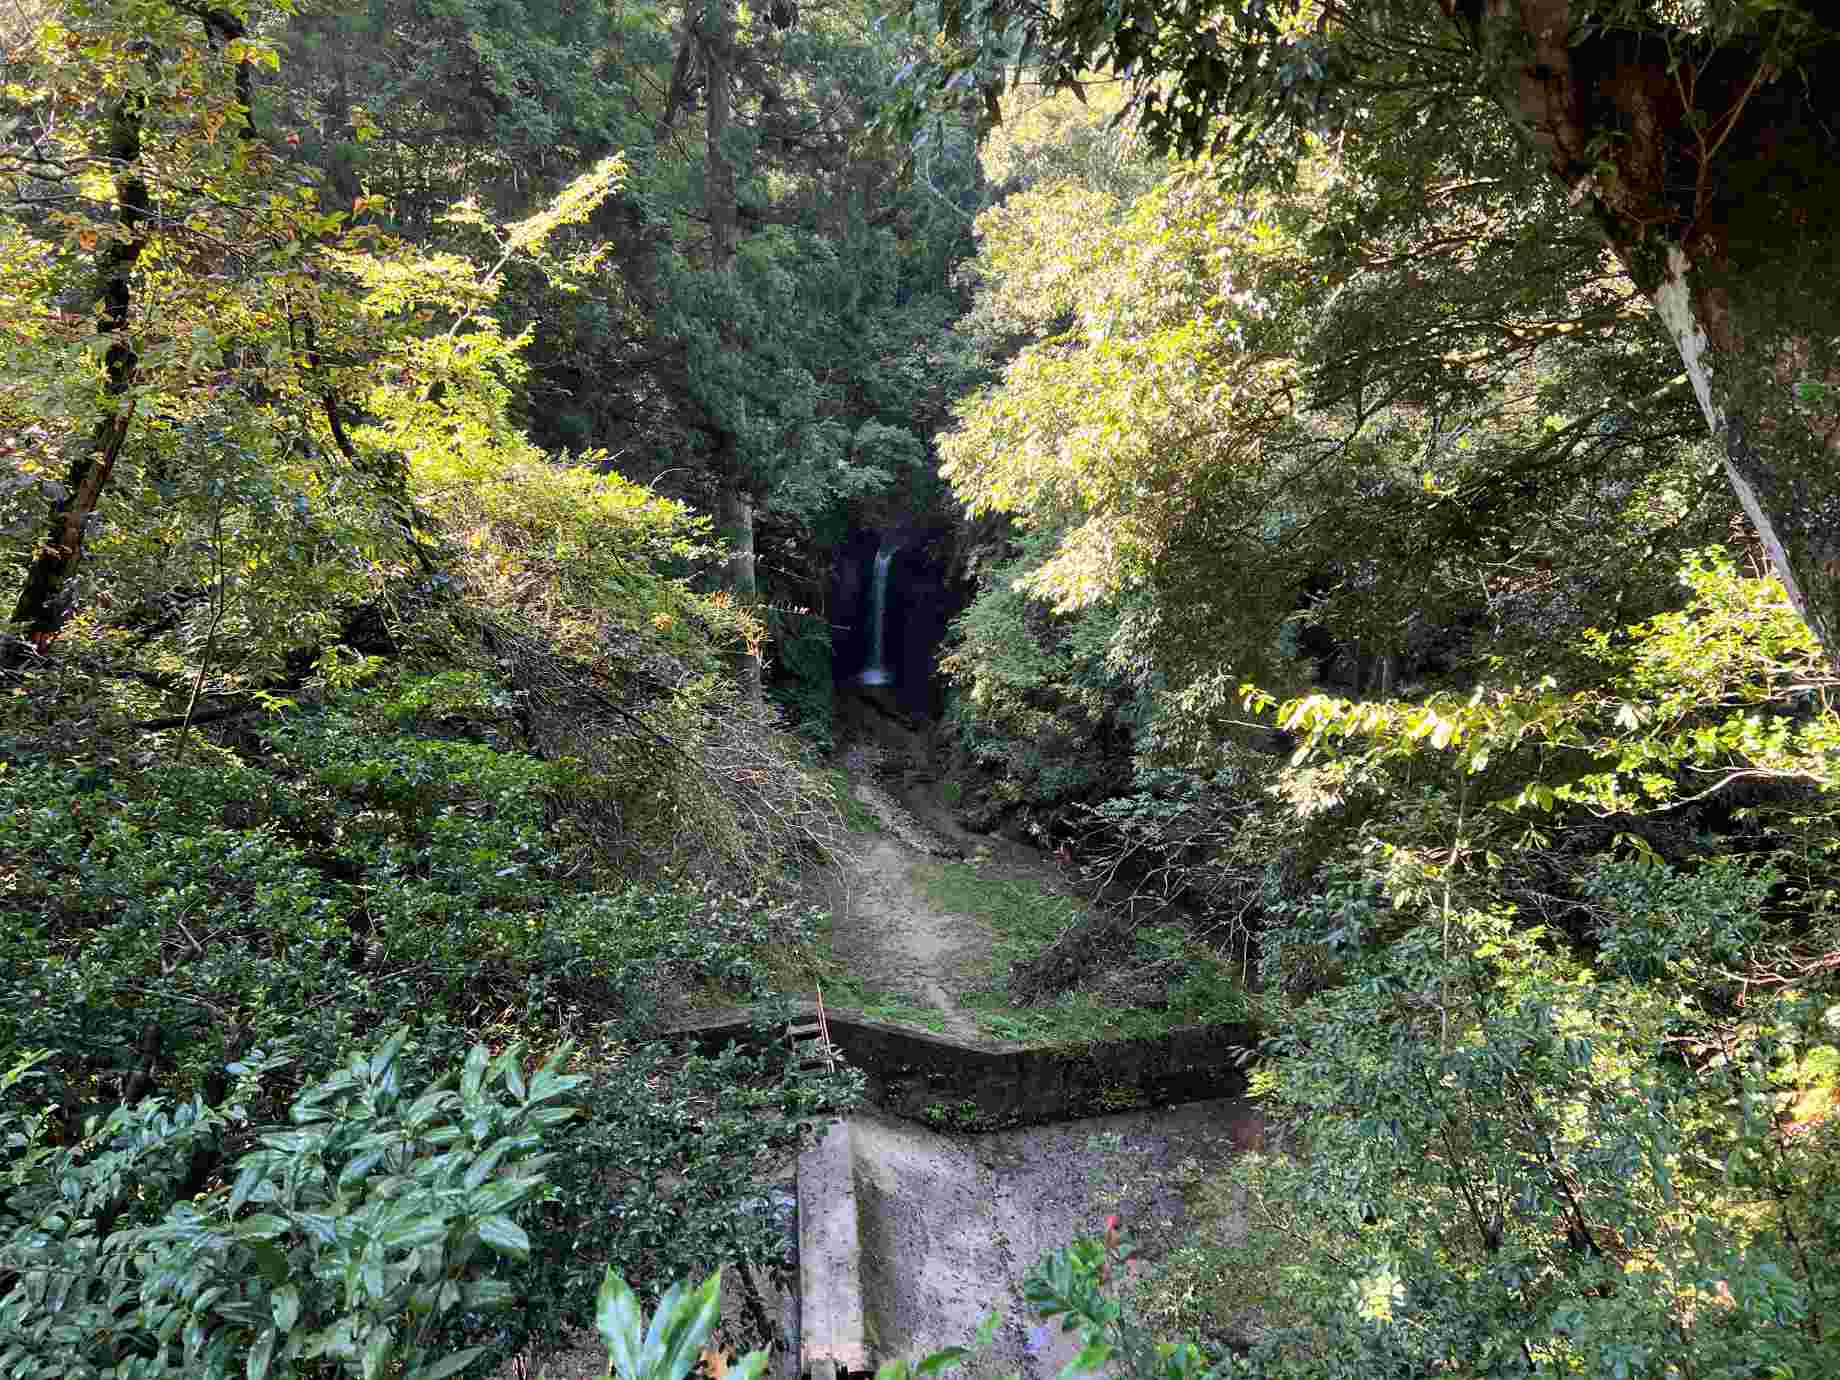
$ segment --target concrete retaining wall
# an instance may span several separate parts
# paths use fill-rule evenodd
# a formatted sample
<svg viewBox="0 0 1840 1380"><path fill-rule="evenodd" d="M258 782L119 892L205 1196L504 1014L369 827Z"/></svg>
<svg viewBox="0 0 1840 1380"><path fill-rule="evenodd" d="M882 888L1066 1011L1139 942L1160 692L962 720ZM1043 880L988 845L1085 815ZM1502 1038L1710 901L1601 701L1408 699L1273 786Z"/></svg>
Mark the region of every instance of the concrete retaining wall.
<svg viewBox="0 0 1840 1380"><path fill-rule="evenodd" d="M858 1197L856 1193L851 1123L839 1120L799 1159L797 1170L800 1291L799 1375L815 1380L831 1380L872 1372L862 1286L862 1257Z"/></svg>
<svg viewBox="0 0 1840 1380"><path fill-rule="evenodd" d="M979 1130L1041 1123L1135 1108L1242 1094L1259 1033L1245 1024L1183 1027L1156 1038L1066 1046L972 1045L944 1036L870 1020L852 1011L826 1008L833 1044L848 1062L868 1074L870 1099L888 1112L946 1129ZM708 1050L761 1038L749 1014L731 1012L679 1025L666 1038L691 1041ZM799 1020L816 1021L815 1005L797 1007Z"/></svg>

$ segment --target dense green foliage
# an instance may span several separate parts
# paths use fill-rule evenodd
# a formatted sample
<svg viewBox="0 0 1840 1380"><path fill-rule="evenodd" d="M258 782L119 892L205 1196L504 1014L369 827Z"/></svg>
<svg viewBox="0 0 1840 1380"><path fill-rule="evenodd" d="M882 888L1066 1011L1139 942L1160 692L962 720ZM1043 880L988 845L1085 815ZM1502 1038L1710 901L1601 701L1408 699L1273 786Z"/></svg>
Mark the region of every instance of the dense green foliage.
<svg viewBox="0 0 1840 1380"><path fill-rule="evenodd" d="M17 596L0 657L0 1375L471 1374L595 1318L625 1380L685 1380L717 1294L664 1284L731 1262L766 1343L756 1279L786 1272L784 1231L758 1187L859 1086L768 1042L705 1057L656 1041L673 1014L803 989L824 920L783 896L845 846L844 797L810 757L834 744L828 565L849 532L968 510L954 557L979 588L942 659L965 818L1053 847L1103 902L1085 930L1058 896L939 868L933 898L1002 932L979 1016L999 1036L1093 1039L1250 1015L1264 1026L1264 1146L1197 1196L1243 1229L1203 1231L1123 1289L1116 1234L1047 1261L1029 1298L1086 1331L1086 1365L1133 1376L1643 1375L1687 1380L1820 1374L1840 1320L1840 937L1834 669L1726 493L1675 352L1594 238L1576 188L1541 180L1447 17L1427 6L1245 6L1151 36L1157 5L947 8L942 39L836 4L238 6L93 0L0 18L0 577ZM1707 43L1777 32L1786 64L1813 32L1799 7L1711 6ZM1132 64L1132 83L1075 100L1087 62ZM941 94L927 123L898 107L902 67ZM992 80L1021 63L1047 78L1027 99Z"/></svg>
<svg viewBox="0 0 1840 1380"><path fill-rule="evenodd" d="M981 809L1022 814L1037 836L1066 841L1111 910L1010 976L1012 997L1074 1002L1168 928L1250 972L1251 1009L1269 1034L1258 1076L1266 1146L1197 1197L1216 1225L1167 1251L1133 1286L1101 1291L1106 1251L1093 1243L1053 1262L1036 1302L1079 1315L1102 1366L1124 1374L1785 1376L1822 1373L1835 1322L1840 1005L1831 663L1708 478L1688 396L1627 290L1552 244L1490 137L1452 143L1433 125L1314 150L1290 189L1227 192L1218 166L1153 160L1115 132L1112 160L1036 154L1033 131L1076 149L1105 114L1066 105L1051 119L1035 104L998 153L1024 173L1017 194L981 218L975 322L1002 380L966 401L941 447L949 478L973 509L1011 515L1020 532L996 558L944 664L959 690L952 724Z"/></svg>
<svg viewBox="0 0 1840 1380"><path fill-rule="evenodd" d="M561 1052L526 1077L520 1045L493 1060L476 1045L459 1078L415 1094L404 1086L400 1061L407 1031L301 1092L283 1125L250 1124L243 1100L220 1107L152 1100L111 1113L87 1151L45 1142L45 1118L7 1120L13 1152L0 1253L12 1281L0 1306L0 1365L10 1377L286 1375L324 1360L329 1373L374 1376L393 1365L424 1380L456 1373L480 1353L471 1349L444 1356L462 1313L503 1307L511 1290L491 1274L494 1257L528 1257L531 1243L513 1213L540 1193L543 1133L572 1115L559 1101L579 1079L558 1075ZM253 1146L227 1170L233 1187L200 1203L166 1200L199 1149L235 1126ZM273 1066L261 1059L231 1068L246 1095ZM31 1076L29 1063L11 1071L9 1081Z"/></svg>
<svg viewBox="0 0 1840 1380"><path fill-rule="evenodd" d="M413 1009L419 1032L403 1058L424 1076L458 1061L470 1031L495 1041L571 1034L590 1042L570 1063L569 1104L586 1115L550 1132L542 1192L507 1201L537 1246L479 1277L495 1282L494 1352L519 1348L585 1317L605 1261L655 1281L716 1256L773 1272L784 1268L784 1240L772 1219L740 1210L748 1188L734 1167L787 1151L822 1110L849 1101L850 1084L799 1073L783 1054L696 1058L637 1044L688 991L762 997L811 936L813 918L787 906L664 880L615 886L622 857L609 816L642 833L678 829L667 798L650 821L619 805L620 780L599 778L579 761L547 762L490 740L479 688L448 677L410 681L397 696L355 694L256 734L239 756L213 747L209 766L148 765L130 774L119 759L55 767L16 761L4 777L6 978L0 1044L34 1060L8 1100L30 1127L5 1209L21 1221L8 1269L45 1248L43 1195L62 1182L92 1185L57 1221L58 1240L86 1259L98 1251L99 1329L120 1330L130 1294L148 1308L165 1266L141 1265L139 1238L109 1238L107 1224L127 1211L153 1215L199 1194L208 1215L182 1243L214 1242L240 1217L236 1192L263 1122L282 1119L294 1090L317 1080L327 1057ZM28 1274L15 1276L8 1326L49 1357L77 1347L30 1308L61 1309ZM281 1340L308 1347L313 1329L383 1327L396 1303L367 1323L343 1294L326 1298ZM351 1201L302 1207L372 1238L356 1214L386 1164L367 1158L338 1182ZM206 1328L208 1344L234 1360L256 1336ZM383 1132L345 1117L341 1145ZM444 725L439 737L416 729L420 712ZM331 1152L311 1149L314 1164L338 1164Z"/></svg>
<svg viewBox="0 0 1840 1380"><path fill-rule="evenodd" d="M54 1048L77 1086L128 1073L149 1024L165 1057L194 1077L224 1052L229 1027L274 1055L338 1047L408 1003L459 1024L479 1005L518 1015L515 1024L574 1028L584 1012L643 1029L671 975L750 993L767 985L757 957L772 943L798 945L804 920L729 896L642 886L600 891L584 887L606 845L594 826L601 783L576 763L551 763L475 741L393 732L353 708L332 708L262 732L260 767L228 759L206 766L16 765L0 781L7 818L4 914L11 974L4 1017L7 1043Z"/></svg>
<svg viewBox="0 0 1840 1380"><path fill-rule="evenodd" d="M0 640L0 1060L11 1167L0 1203L0 1374L475 1374L588 1321L610 1264L648 1293L716 1259L774 1278L787 1268L783 1225L749 1198L856 1082L799 1070L782 1050L700 1056L651 1042L685 1008L801 987L819 917L774 896L844 836L833 792L774 710L728 676L731 650L773 634L791 643L786 692L816 736L828 731L829 656L810 557L790 563L769 619L715 578L727 554L698 510L741 477L780 551L822 552L869 493L937 491L919 431L968 357L946 340L945 274L967 225L891 188L890 153L861 132L893 54L871 28L815 5L797 34L747 17L741 128L727 132L752 224L733 274L711 272L704 157L685 137L708 104L696 10L102 4L9 12L0 53L0 568L14 617ZM567 1039L575 1052L538 1074L514 1050ZM975 165L961 140L950 193L975 205Z"/></svg>
<svg viewBox="0 0 1840 1380"><path fill-rule="evenodd" d="M256 1376L296 1373L405 1376L437 1380L548 1331L559 1317L597 1317L622 1374L684 1376L711 1327L716 1284L705 1285L664 1370L649 1360L657 1336L630 1347L616 1315L638 1315L609 1258L662 1278L714 1252L782 1269L786 1243L778 1222L734 1210L731 1168L780 1136L793 1143L823 1095L810 1088L791 1094L764 1141L754 1122L776 1097L758 1093L764 1066L730 1055L689 1066L673 1101L657 1093L676 1073L650 1050L613 1097L574 1106L591 1077L560 1072L571 1056L567 1045L538 1065L515 1043L496 1056L475 1045L459 1070L417 1094L406 1085L408 1029L299 1092L281 1125L257 1118L264 1080L292 1061L258 1054L231 1067L235 1096L220 1106L155 1099L117 1109L78 1146L55 1144L50 1116L9 1113L1 1123L12 1158L0 1220L0 1262L10 1281L0 1301L0 1366L9 1377ZM226 1142L249 1147L224 1172L228 1191L168 1202L173 1186L195 1178L198 1155ZM692 1135L688 1105L704 1092L740 1106ZM654 1173L686 1171L675 1202L653 1203ZM8 1072L6 1089L33 1081L42 1053ZM674 1286L659 1302L660 1317L675 1318L685 1294ZM629 1187L609 1220L606 1192L623 1175ZM492 1318L494 1346L462 1345ZM759 1371L764 1350L744 1362L743 1375Z"/></svg>

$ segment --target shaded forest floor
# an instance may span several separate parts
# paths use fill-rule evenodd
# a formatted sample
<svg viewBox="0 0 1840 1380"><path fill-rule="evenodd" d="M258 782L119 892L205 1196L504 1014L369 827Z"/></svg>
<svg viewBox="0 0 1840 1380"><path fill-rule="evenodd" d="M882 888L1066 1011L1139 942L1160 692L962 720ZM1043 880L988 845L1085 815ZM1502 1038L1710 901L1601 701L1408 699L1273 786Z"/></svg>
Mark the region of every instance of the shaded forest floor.
<svg viewBox="0 0 1840 1380"><path fill-rule="evenodd" d="M994 1038L984 1011L1001 984L1019 924L1058 931L1078 915L1078 906L1054 865L1031 847L967 832L954 820L945 784L932 769L927 735L890 724L874 737L858 736L842 752L848 792L857 806L857 853L824 878L822 902L831 915L825 998L830 1005L859 1009L874 1018L918 1026L970 1040Z"/></svg>
<svg viewBox="0 0 1840 1380"><path fill-rule="evenodd" d="M1174 1027L1244 1020L1248 1012L1239 961L1171 918L1119 931L1050 991L1021 1002L1011 978L1089 917L1091 904L1069 859L1035 847L1014 830L975 834L962 823L966 783L953 778L945 765L952 754L934 726L897 715L865 695L840 700L841 769L833 776L859 845L853 858L830 870L815 901L832 916L820 961L827 1002L882 1019L983 1041L1042 1045L1157 1037Z"/></svg>

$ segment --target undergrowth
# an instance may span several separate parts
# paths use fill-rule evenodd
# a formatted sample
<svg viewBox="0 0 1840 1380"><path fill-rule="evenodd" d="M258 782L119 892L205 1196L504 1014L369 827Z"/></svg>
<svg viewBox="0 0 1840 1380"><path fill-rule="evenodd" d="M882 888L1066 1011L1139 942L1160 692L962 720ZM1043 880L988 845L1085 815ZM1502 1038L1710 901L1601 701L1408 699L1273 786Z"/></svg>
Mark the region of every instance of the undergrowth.
<svg viewBox="0 0 1840 1380"><path fill-rule="evenodd" d="M874 834L882 832L882 825L877 815L855 796L849 773L842 769L831 769L824 774L830 784L832 797L849 832L859 834Z"/></svg>
<svg viewBox="0 0 1840 1380"><path fill-rule="evenodd" d="M949 863L928 866L918 873L926 893L940 908L979 919L996 934L987 971L991 983L965 995L964 1004L975 1012L979 1027L994 1038L1029 1043L1071 1043L1156 1037L1181 1026L1246 1020L1250 1009L1240 978L1227 961L1174 926L1144 927L1135 934L1131 953L1110 957L1081 983L1049 1001L1027 1004L1017 1001L1008 984L1012 970L1042 954L1082 919L1085 909L1077 902L1037 883L984 876L971 864Z"/></svg>
<svg viewBox="0 0 1840 1380"><path fill-rule="evenodd" d="M673 1012L695 1000L763 1001L811 963L822 917L729 871L631 870L631 843L648 825L626 800L626 785L577 757L544 758L521 749L499 706L514 695L488 679L443 673L339 692L189 746L183 762L160 737L105 744L87 760L51 759L0 740L0 1074L13 1067L0 1110L27 1128L13 1148L28 1156L0 1213L0 1340L97 1357L108 1349L84 1314L41 1336L52 1304L10 1268L46 1250L34 1184L53 1169L94 1203L86 1220L60 1219L57 1239L86 1260L117 1215L155 1224L169 1203L216 1202L255 1125L285 1121L290 1102L382 1029L409 1021L392 1057L407 1078L436 1079L476 1043L491 1050L575 1038L570 1103L589 1112L551 1131L545 1194L513 1214L531 1249L505 1252L468 1286L493 1303L442 1314L451 1346L482 1345L480 1365L584 1323L605 1264L617 1260L638 1280L661 1280L719 1258L783 1272L784 1241L737 1209L742 1189L794 1151L815 1123L856 1096L854 1078L802 1071L781 1054L690 1057L650 1043ZM179 1145L162 1172L120 1158L140 1142ZM93 1327L121 1328L105 1309Z"/></svg>
<svg viewBox="0 0 1840 1380"><path fill-rule="evenodd" d="M868 1019L898 1025L915 1026L942 1034L946 1028L946 1016L938 1009L912 1000L901 994L867 986L862 978L839 971L825 978L824 993L826 1006L853 1009Z"/></svg>

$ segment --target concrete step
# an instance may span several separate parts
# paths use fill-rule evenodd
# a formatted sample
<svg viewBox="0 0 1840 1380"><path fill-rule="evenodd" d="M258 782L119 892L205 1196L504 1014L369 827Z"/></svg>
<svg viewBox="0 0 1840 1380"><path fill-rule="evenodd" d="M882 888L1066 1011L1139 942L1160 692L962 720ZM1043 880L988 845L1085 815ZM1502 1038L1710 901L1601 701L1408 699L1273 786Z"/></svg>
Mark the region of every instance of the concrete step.
<svg viewBox="0 0 1840 1380"><path fill-rule="evenodd" d="M845 1374L859 1374L873 1370L867 1343L861 1276L861 1245L851 1137L849 1122L834 1123L821 1140L800 1157L797 1171L800 1290L800 1371L813 1380L841 1380Z"/></svg>
<svg viewBox="0 0 1840 1380"><path fill-rule="evenodd" d="M822 1040L814 1039L798 1043L795 1048L800 1067L806 1069L828 1066L834 1061L834 1051L830 1050Z"/></svg>

